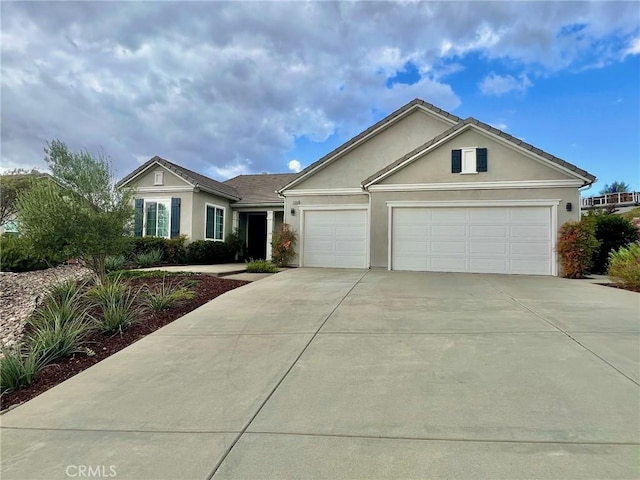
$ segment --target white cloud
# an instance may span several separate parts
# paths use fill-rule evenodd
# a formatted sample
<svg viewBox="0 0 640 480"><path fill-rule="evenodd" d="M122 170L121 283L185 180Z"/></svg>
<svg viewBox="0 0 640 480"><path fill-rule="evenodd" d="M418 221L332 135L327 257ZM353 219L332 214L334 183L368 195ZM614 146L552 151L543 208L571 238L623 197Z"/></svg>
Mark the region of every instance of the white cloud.
<svg viewBox="0 0 640 480"><path fill-rule="evenodd" d="M283 157L294 148L297 137L320 143L332 135L346 139L371 125L375 113L392 111L417 96L448 110L455 110L462 102L446 77L467 67L467 56L471 51L481 60L505 60L528 74L519 76L489 74L480 87L487 96L527 91L536 75L594 63L594 58L608 63L639 52L637 5L633 2L263 2L189 3L169 2L1 2L2 104L1 115L2 164L30 167L41 165L44 142L58 138L74 149L103 150L112 157L117 171L125 174L139 165L141 151L156 154L199 171L223 178L247 172L278 171ZM386 79L403 68L411 60L423 77L413 85L396 84L389 90Z"/></svg>
<svg viewBox="0 0 640 480"><path fill-rule="evenodd" d="M301 171L302 167L301 163L297 160L292 160L288 162L288 167L290 171L297 173Z"/></svg>
<svg viewBox="0 0 640 480"><path fill-rule="evenodd" d="M496 122L494 123L488 123L492 126L502 131L506 131L508 129L508 125L506 123L502 122Z"/></svg>
<svg viewBox="0 0 640 480"><path fill-rule="evenodd" d="M525 74L522 74L517 78L510 75L503 76L492 72L484 78L480 85L480 91L485 95L492 95L499 96L511 92L524 93L532 84L531 82Z"/></svg>
<svg viewBox="0 0 640 480"><path fill-rule="evenodd" d="M623 54L623 58L630 55L636 55L640 54L640 38L636 37L630 41L627 47L624 51Z"/></svg>

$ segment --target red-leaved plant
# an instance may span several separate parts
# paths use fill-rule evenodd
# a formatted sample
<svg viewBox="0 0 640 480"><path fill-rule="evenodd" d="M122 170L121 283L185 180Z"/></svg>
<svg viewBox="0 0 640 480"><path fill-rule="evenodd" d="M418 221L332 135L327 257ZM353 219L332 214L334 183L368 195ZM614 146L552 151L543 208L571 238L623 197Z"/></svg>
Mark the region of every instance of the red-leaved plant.
<svg viewBox="0 0 640 480"><path fill-rule="evenodd" d="M296 241L296 235L289 225L284 223L278 227L277 231L273 234L273 238L271 243L272 247L272 261L279 266L287 266L295 253L294 248Z"/></svg>
<svg viewBox="0 0 640 480"><path fill-rule="evenodd" d="M584 278L585 274L588 273L592 265L593 254L598 249L599 243L595 237L591 228L583 222L572 221L568 221L560 227L559 237L556 248L559 255L562 268L562 275L567 278Z"/></svg>

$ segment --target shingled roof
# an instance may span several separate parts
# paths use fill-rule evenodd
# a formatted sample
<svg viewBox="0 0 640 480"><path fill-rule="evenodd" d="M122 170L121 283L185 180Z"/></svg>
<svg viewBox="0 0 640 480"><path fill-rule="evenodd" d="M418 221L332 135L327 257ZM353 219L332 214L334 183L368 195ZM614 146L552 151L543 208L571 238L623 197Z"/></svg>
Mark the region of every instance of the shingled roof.
<svg viewBox="0 0 640 480"><path fill-rule="evenodd" d="M299 174L291 173L283 174L263 174L241 175L225 181L224 183L234 188L241 196L241 200L233 204L240 206L244 204L248 205L263 204L283 204L283 199L279 197L276 191L286 184L294 179Z"/></svg>
<svg viewBox="0 0 640 480"><path fill-rule="evenodd" d="M195 187L199 189L225 197L232 200L240 200L241 196L232 186L222 183L157 156L146 162L131 173L118 182L119 187L124 185L154 164L158 164L177 175Z"/></svg>
<svg viewBox="0 0 640 480"><path fill-rule="evenodd" d="M370 176L361 183L364 189L385 177L388 173L417 155L443 140L454 135L457 132L469 125L471 125L491 133L508 141L519 147L529 151L534 154L546 160L575 173L575 174L588 180L585 184L586 185L596 182L596 177L584 170L572 164L550 154L502 131L485 123L479 121L472 117L468 117L444 132L438 135L424 144L409 152L402 157Z"/></svg>
<svg viewBox="0 0 640 480"><path fill-rule="evenodd" d="M338 156L347 150L353 145L359 142L373 132L390 123L397 118L404 115L410 110L421 108L427 109L435 114L446 118L454 122L460 122L461 118L452 114L418 98L417 98L395 111L329 153L307 167L298 174L297 178L293 179L283 186L280 190L294 185L296 180L300 180L314 170Z"/></svg>

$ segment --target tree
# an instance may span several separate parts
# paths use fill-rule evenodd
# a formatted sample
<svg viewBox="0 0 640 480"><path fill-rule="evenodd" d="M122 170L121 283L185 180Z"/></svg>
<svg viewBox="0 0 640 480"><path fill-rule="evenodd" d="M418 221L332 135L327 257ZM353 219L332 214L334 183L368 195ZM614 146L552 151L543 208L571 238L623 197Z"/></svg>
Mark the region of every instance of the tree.
<svg viewBox="0 0 640 480"><path fill-rule="evenodd" d="M622 193L630 191L630 186L623 181L617 182L619 181L615 181L610 184L606 184L600 192L600 195L615 193Z"/></svg>
<svg viewBox="0 0 640 480"><path fill-rule="evenodd" d="M120 253L124 249L134 211L131 204L132 194L130 190L117 188L109 159L102 154L95 157L87 151L71 152L64 143L54 139L45 149L47 164L54 182L39 182L18 197L17 212L22 234L39 253L46 254L53 252L63 253L68 258L79 258L94 272L101 282L105 277L105 260L107 255Z"/></svg>
<svg viewBox="0 0 640 480"><path fill-rule="evenodd" d="M17 199L21 192L25 191L30 188L35 180L45 177L47 176L34 169L30 172L23 169L15 169L6 172L0 176L0 226L15 218L17 212L16 205Z"/></svg>

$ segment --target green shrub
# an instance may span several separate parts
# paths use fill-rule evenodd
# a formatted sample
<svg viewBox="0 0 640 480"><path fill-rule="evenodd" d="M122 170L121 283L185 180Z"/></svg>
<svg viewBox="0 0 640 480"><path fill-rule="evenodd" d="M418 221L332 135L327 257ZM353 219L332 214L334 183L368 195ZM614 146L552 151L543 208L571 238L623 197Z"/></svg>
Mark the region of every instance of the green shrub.
<svg viewBox="0 0 640 480"><path fill-rule="evenodd" d="M247 263L246 271L249 273L277 273L278 269L271 261L265 260L253 260Z"/></svg>
<svg viewBox="0 0 640 480"><path fill-rule="evenodd" d="M48 288L47 295L47 300L55 302L62 305L70 305L77 301L81 301L82 291L85 285L85 282L80 282L74 279L66 279L68 280L59 281L53 284Z"/></svg>
<svg viewBox="0 0 640 480"><path fill-rule="evenodd" d="M271 244L272 248L272 257L275 264L279 266L285 266L289 264L295 253L294 249L296 242L296 235L289 225L285 223L281 224L273 236Z"/></svg>
<svg viewBox="0 0 640 480"><path fill-rule="evenodd" d="M137 265L143 268L155 266L159 265L162 261L163 257L163 253L161 249L155 249L144 253L140 253L135 256L134 260Z"/></svg>
<svg viewBox="0 0 640 480"><path fill-rule="evenodd" d="M144 293L144 298L143 302L145 306L155 312L161 311L172 307L178 304L179 302L193 298L195 294L193 290L189 290L181 283L174 284L172 281L166 282L166 276L161 285L155 288L148 288Z"/></svg>
<svg viewBox="0 0 640 480"><path fill-rule="evenodd" d="M223 242L219 242L202 240L191 242L187 247L187 262L190 264L213 264L228 263L233 261L235 257L235 253L229 245Z"/></svg>
<svg viewBox="0 0 640 480"><path fill-rule="evenodd" d="M640 288L640 242L634 242L625 247L621 247L619 250L610 252L609 259L608 275L615 281L622 283L627 286L636 288Z"/></svg>
<svg viewBox="0 0 640 480"><path fill-rule="evenodd" d="M245 242L240 236L238 231L230 232L225 239L225 243L226 243L233 254L234 260L237 260L243 253Z"/></svg>
<svg viewBox="0 0 640 480"><path fill-rule="evenodd" d="M87 309L75 298L71 302L51 300L37 310L29 320L29 327L27 337L27 343L38 351L47 352L48 359L52 361L80 351L86 337L92 328L87 313Z"/></svg>
<svg viewBox="0 0 640 480"><path fill-rule="evenodd" d="M0 239L0 271L20 272L40 270L55 266L63 262L62 257L46 257L36 254L24 238L7 235L3 235Z"/></svg>
<svg viewBox="0 0 640 480"><path fill-rule="evenodd" d="M584 275L589 272L592 263L593 255L598 247L598 243L589 226L584 223L573 221L569 221L562 225L559 233L559 237L556 248L559 255L564 277L571 278L584 278Z"/></svg>
<svg viewBox="0 0 640 480"><path fill-rule="evenodd" d="M49 360L44 352L33 346L29 347L21 345L11 348L2 348L2 358L0 358L0 392L2 393L17 390L29 386L34 380L37 375Z"/></svg>
<svg viewBox="0 0 640 480"><path fill-rule="evenodd" d="M119 283L121 277L117 277L98 286L89 291L88 296L93 302L92 307L99 310L101 314L100 318L94 317L94 324L97 329L103 332L122 332L131 325L138 321L141 313L140 309L136 306L137 294L132 292L126 285Z"/></svg>
<svg viewBox="0 0 640 480"><path fill-rule="evenodd" d="M120 270L125 266L126 260L124 255L108 255L105 260L105 268L107 273L108 273Z"/></svg>
<svg viewBox="0 0 640 480"><path fill-rule="evenodd" d="M130 237L127 252L127 258L133 262L137 255L148 253L159 249L162 253L164 261L170 264L176 264L183 263L186 259L186 241L187 237L183 234L178 237L168 239L160 237L144 236L146 237Z"/></svg>
<svg viewBox="0 0 640 480"><path fill-rule="evenodd" d="M610 214L602 214L595 216L595 224L594 233L596 238L600 243L599 249L594 253L593 260L592 272L601 274L607 272L607 263L609 259L609 253L638 240L638 233L633 223L618 215Z"/></svg>

